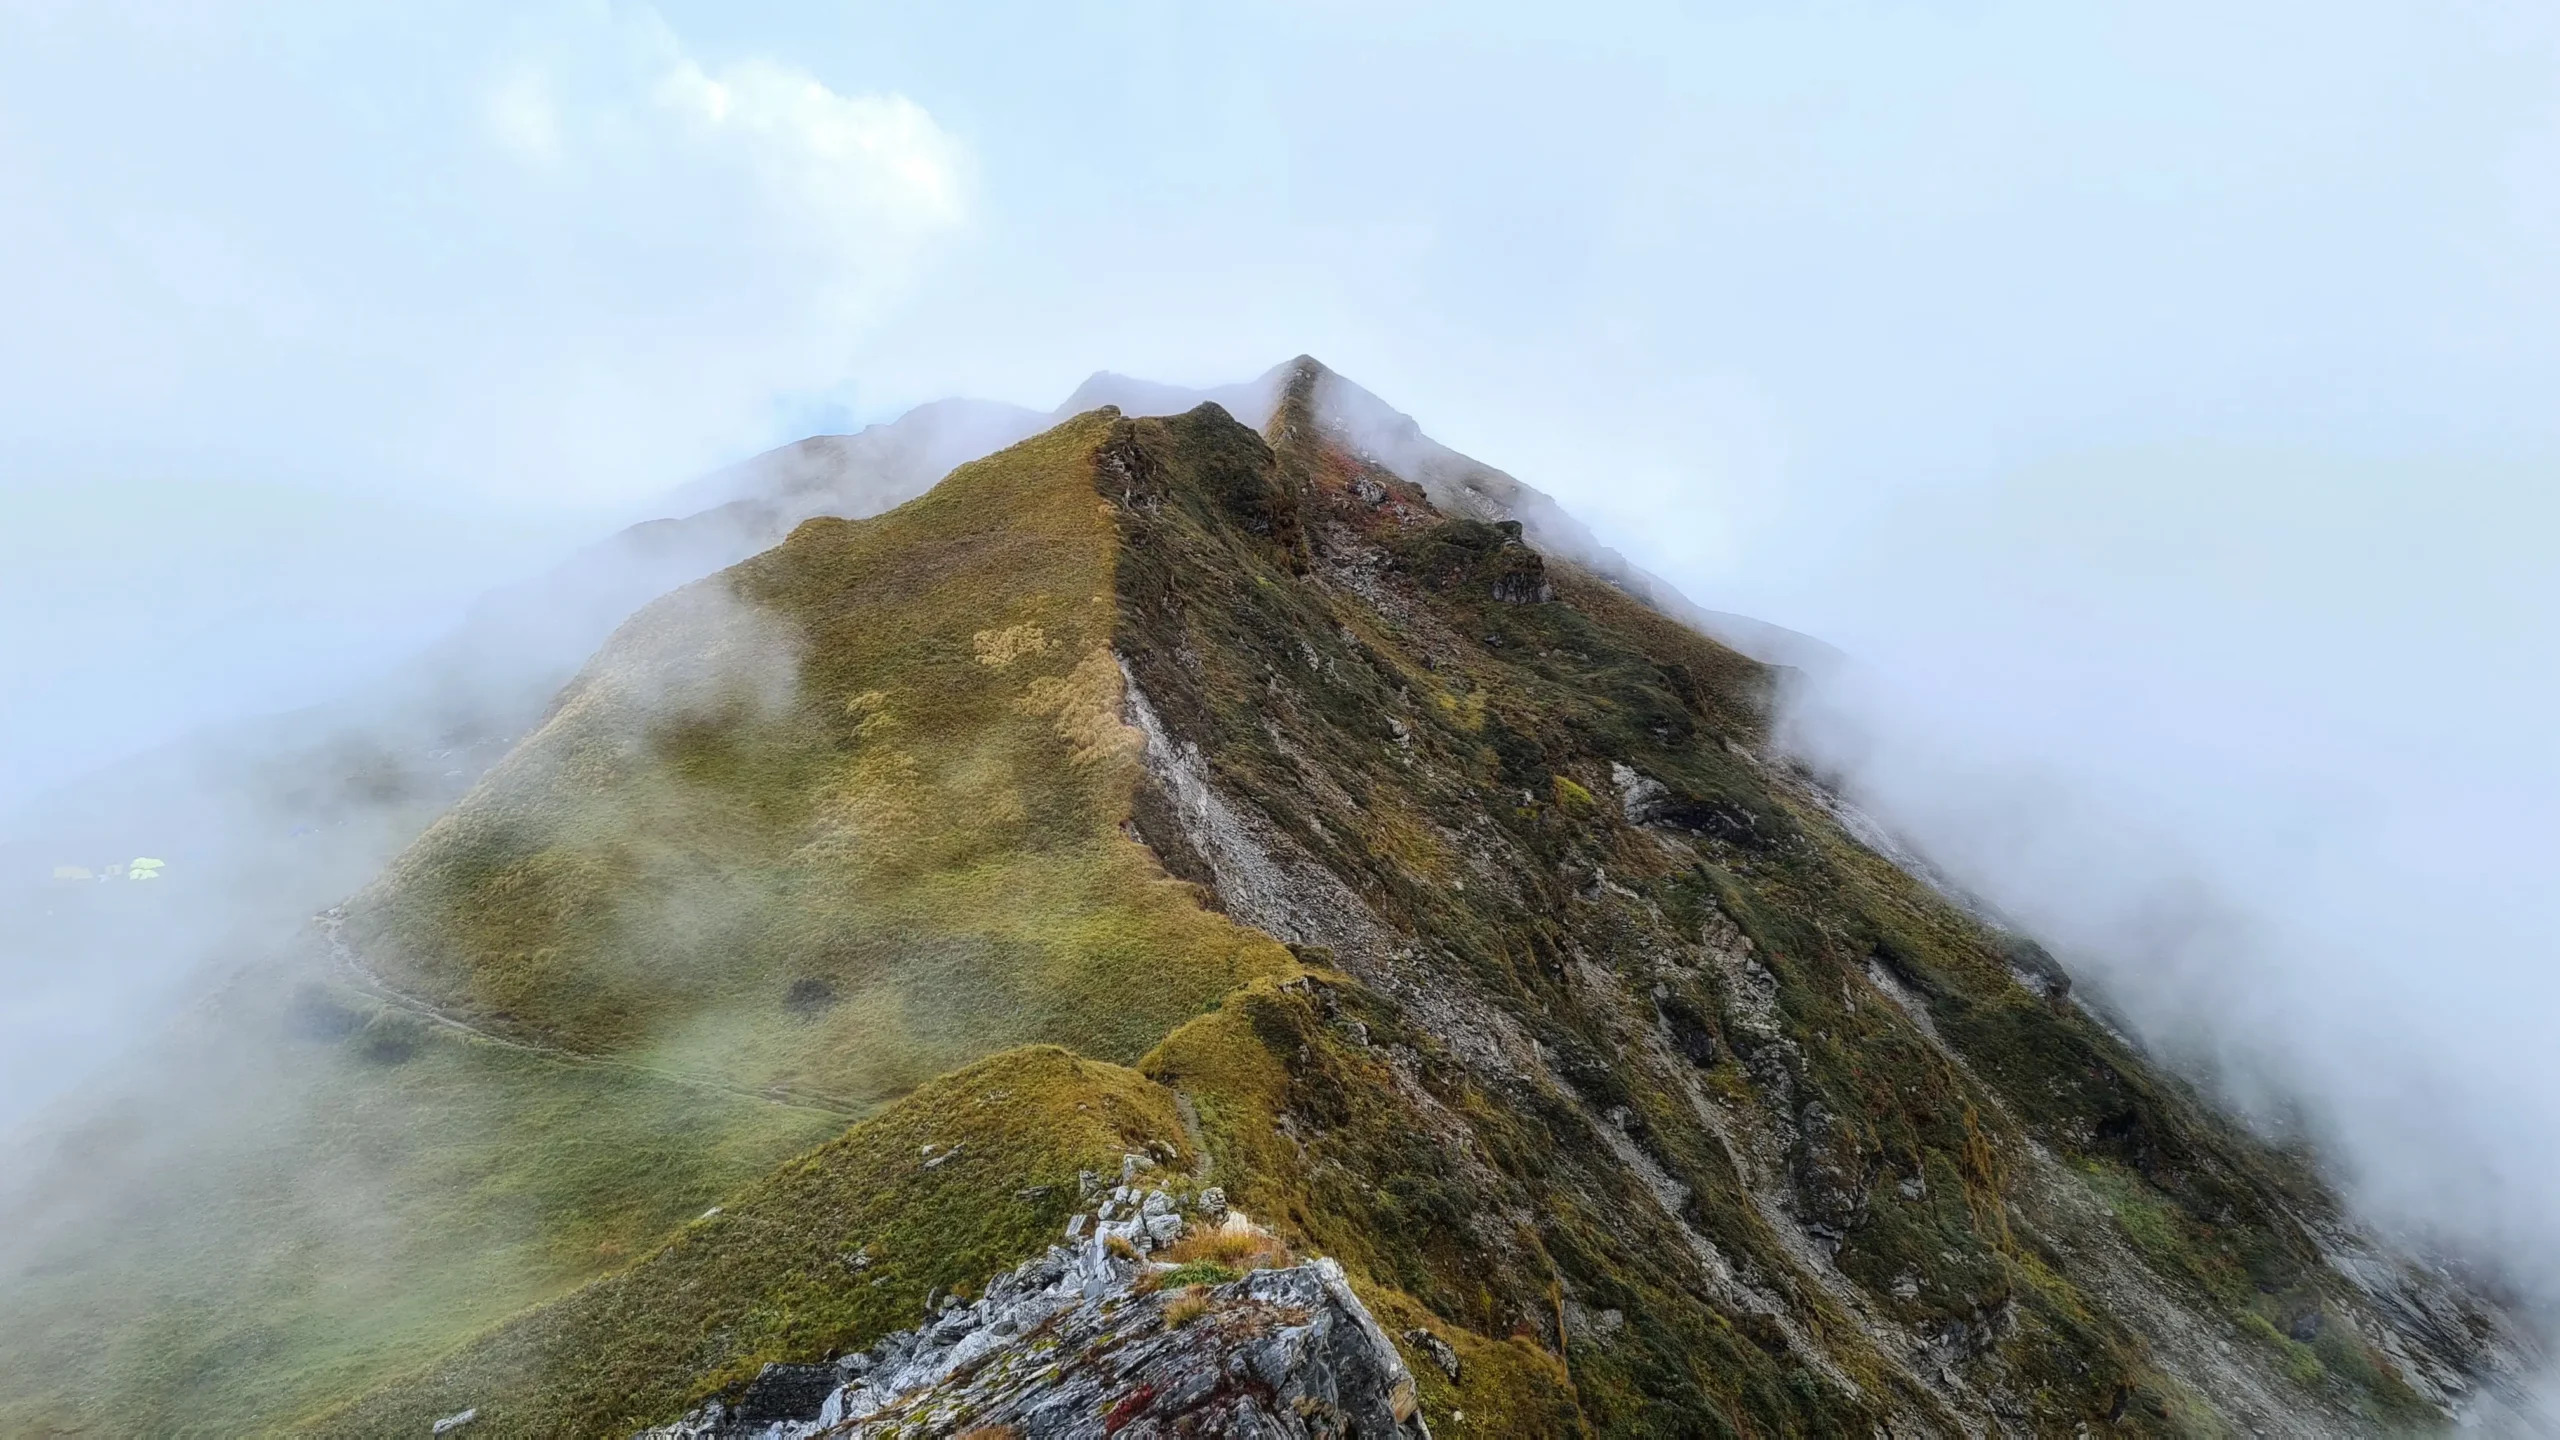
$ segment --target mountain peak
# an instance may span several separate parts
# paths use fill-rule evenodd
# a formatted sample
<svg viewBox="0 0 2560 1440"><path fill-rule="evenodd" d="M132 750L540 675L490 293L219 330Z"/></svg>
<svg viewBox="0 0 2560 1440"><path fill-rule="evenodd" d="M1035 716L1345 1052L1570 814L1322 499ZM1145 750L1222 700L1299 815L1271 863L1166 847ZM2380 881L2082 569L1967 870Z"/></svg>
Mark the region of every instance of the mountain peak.
<svg viewBox="0 0 2560 1440"><path fill-rule="evenodd" d="M1318 366L1269 374L1264 428L1189 394L1116 392L1165 416L1090 409L874 521L818 521L726 576L711 627L644 615L542 732L359 907L350 931L383 985L519 1043L621 1057L864 1109L941 1067L1010 1064L1008 1044L1061 1045L1116 1069L1150 1114L1185 1114L1179 1143L1131 1118L1130 1145L1206 1168L1234 1203L1340 1263L1351 1291L1397 1335L1429 1425L1516 1416L1515 1434L1626 1428L1669 1407L1745 1429L2070 1431L2093 1416L2171 1427L2190 1404L2312 1434L2441 1414L2447 1392L2355 1335L2455 1363L2401 1304L2499 1320L2416 1267L2382 1265L2393 1299L2338 1283L2316 1229L2341 1223L2314 1185L2163 1080L2019 952L1851 838L1825 797L1766 755L1768 672L1531 541L1532 491L1397 443L1396 417ZM927 1290L985 1286L1042 1243L968 1250L873 1217L948 1194L1021 1196L1023 1242L1094 1186L1004 1137L1023 1085L969 1082L968 1103L892 1101L847 1141L894 1153L873 1129L919 1137L897 1167L834 1174L826 1188L640 1263L605 1293L535 1313L372 1401L368 1422L399 1429L474 1405L530 1430L664 1423L755 1363L813 1364L907 1326ZM636 1312L674 1336L748 1336L712 1359L651 1339L648 1384L575 1413L557 1408L602 1370L567 1339ZM774 623L799 667L788 697L728 703L657 678L640 657L752 656ZM1102 1379L1075 1403L1143 1416L1144 1387ZM492 1380L492 1354L544 1356L538 1371ZM1441 504L1443 494L1509 505L1518 520ZM786 1308L814 1318L805 1336L756 1318Z"/></svg>
<svg viewBox="0 0 2560 1440"><path fill-rule="evenodd" d="M285 1093L224 1204L92 1207L59 1226L131 1280L71 1285L34 1263L0 1297L0 1429L418 1434L467 1414L495 1433L602 1435L717 1423L794 1390L853 1426L896 1427L909 1404L998 1403L1030 1433L1176 1433L1188 1404L1151 1376L1216 1387L1181 1325L1247 1326L1336 1359L1256 1383L1304 1399L1348 1366L1398 1427L1487 1434L1643 1433L1663 1420L1733 1433L2402 1432L2442 1425L2530 1368L2532 1343L2497 1305L2358 1231L2317 1177L2203 1105L2087 1011L2032 941L1988 928L1858 839L1840 804L1769 748L1772 668L1679 621L1631 572L1556 546L1581 534L1544 495L1436 444L1373 396L1303 358L1225 392L1089 383L1085 407L875 516L812 515L765 551L652 602L614 633L533 732L294 954L250 973L175 1046L191 1071L226 1030L254 1041L257 1082ZM1137 1369L1000 1331L1026 1293ZM1199 1220L1211 1190L1271 1233L1229 1253ZM1074 1284L1048 1264L1073 1215L1105 1226ZM164 1315L176 1294L182 1353L113 1343ZM105 1127L66 1154L120 1153Z"/></svg>

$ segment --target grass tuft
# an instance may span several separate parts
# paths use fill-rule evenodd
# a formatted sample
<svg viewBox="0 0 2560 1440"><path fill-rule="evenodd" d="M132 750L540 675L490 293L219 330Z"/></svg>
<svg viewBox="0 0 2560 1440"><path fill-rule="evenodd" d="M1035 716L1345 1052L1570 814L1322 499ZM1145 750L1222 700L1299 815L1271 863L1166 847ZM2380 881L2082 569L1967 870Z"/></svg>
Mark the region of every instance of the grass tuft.
<svg viewBox="0 0 2560 1440"><path fill-rule="evenodd" d="M1205 1265L1232 1272L1255 1269L1284 1267L1295 1262L1283 1240L1267 1231L1246 1225L1223 1225L1195 1230L1157 1254L1159 1259L1178 1266Z"/></svg>
<svg viewBox="0 0 2560 1440"><path fill-rule="evenodd" d="M1176 1265L1172 1270L1158 1273L1153 1277L1158 1288L1178 1288L1194 1285L1218 1285L1239 1278L1239 1271L1217 1261L1195 1260Z"/></svg>
<svg viewBox="0 0 2560 1440"><path fill-rule="evenodd" d="M1211 1307L1212 1301L1204 1286L1195 1286L1184 1291L1165 1304L1163 1315L1167 1328L1179 1329L1187 1326L1205 1315Z"/></svg>

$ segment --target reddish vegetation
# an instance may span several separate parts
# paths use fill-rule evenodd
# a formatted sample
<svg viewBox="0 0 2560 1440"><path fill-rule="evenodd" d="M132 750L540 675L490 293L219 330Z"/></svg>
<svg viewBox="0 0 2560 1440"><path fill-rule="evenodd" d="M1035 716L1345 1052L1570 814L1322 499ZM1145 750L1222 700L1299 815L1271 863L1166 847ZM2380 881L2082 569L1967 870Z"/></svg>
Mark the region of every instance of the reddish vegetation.
<svg viewBox="0 0 2560 1440"><path fill-rule="evenodd" d="M1147 1409L1155 1397L1154 1386L1142 1384L1119 1402L1105 1417L1104 1428L1106 1434L1115 1433L1129 1424Z"/></svg>

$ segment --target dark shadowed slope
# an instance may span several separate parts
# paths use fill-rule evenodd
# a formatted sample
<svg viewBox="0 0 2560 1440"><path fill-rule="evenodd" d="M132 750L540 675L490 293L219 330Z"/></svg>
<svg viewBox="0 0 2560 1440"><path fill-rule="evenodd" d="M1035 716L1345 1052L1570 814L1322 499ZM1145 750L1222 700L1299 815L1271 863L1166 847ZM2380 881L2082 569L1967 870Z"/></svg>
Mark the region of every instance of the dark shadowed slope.
<svg viewBox="0 0 2560 1440"><path fill-rule="evenodd" d="M1828 667L1843 657L1820 640L1754 618L1700 607L1673 586L1610 549L1543 491L1432 440L1415 421L1364 388L1302 356L1244 384L1193 390L1101 372L1087 380L1059 412L1060 417L1108 403L1133 416L1169 417L1212 402L1254 429L1266 429L1293 375L1317 376L1303 409L1330 439L1329 443L1422 489L1431 504L1443 514L1492 522L1517 521L1527 542L1547 554L1574 561L1654 608L1763 663L1809 669Z"/></svg>

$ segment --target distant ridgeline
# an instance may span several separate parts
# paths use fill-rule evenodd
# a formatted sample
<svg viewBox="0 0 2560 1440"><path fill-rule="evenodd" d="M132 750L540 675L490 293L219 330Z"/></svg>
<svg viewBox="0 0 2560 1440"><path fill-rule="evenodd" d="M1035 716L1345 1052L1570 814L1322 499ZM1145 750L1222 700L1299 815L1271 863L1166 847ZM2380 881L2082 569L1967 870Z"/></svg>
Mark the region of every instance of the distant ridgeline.
<svg viewBox="0 0 2560 1440"><path fill-rule="evenodd" d="M891 1405L919 1433L1040 1434L1183 1434L1184 1414L1336 1414L1308 1374L1249 1397L1150 1337L1175 1326L1317 1325L1331 1360L1376 1382L1338 1410L1355 1434L2403 1433L2499 1412L2537 1357L2507 1314L2360 1232L2316 1176L2215 1115L2078 1007L2050 956L1969 916L1850 836L1835 801L1768 748L1772 663L1822 663L1815 642L1697 609L1598 546L1540 494L1433 444L1379 402L1303 359L1211 405L1106 381L1084 409L872 519L808 518L767 551L655 601L615 632L532 731L296 953L246 969L168 1042L163 1086L122 1092L14 1192L0 1318L0 1431L422 1435L732 1434L769 1404ZM997 1325L1028 1297L1091 1341L1044 1410L1037 1369L935 1371L915 1357L1042 1353ZM1297 1268L1262 1279L1180 1218L1215 1191Z"/></svg>

